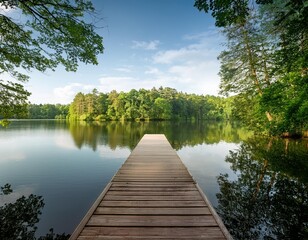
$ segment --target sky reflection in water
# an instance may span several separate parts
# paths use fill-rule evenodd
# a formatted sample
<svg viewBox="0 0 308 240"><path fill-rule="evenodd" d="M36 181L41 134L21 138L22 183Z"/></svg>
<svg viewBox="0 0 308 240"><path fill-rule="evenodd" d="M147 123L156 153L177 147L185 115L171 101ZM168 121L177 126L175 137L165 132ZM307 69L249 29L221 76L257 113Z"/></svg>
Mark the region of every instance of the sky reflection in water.
<svg viewBox="0 0 308 240"><path fill-rule="evenodd" d="M19 121L14 123L7 129L0 129L0 186L10 182L14 190L13 199L22 194L28 195L32 193L43 196L45 205L37 233L39 235L45 234L52 226L57 233L71 233L98 195L116 172L145 133L164 133L191 173L225 221L233 235L239 239L247 237L256 239L268 236L275 238L282 232L292 234L298 232L297 238L304 238L307 231L307 215L302 215L300 221L296 218L297 210L307 210L307 158L307 142L278 140L272 141L269 148L269 140L264 138L252 139L252 134L243 128L229 123L182 123L160 122L121 123L115 122L96 124L58 122L54 121ZM275 217L269 216L278 204L284 204L290 213L290 217L284 212L279 212ZM289 202L282 202L277 193L283 190ZM284 224L284 220L290 218L294 219L294 224ZM289 191L288 186L293 188L295 182L297 191ZM254 217L255 221L248 221L245 215ZM301 192L301 201L297 201L294 208L294 198L298 199ZM0 201L9 201L1 196ZM273 220L277 223L275 227Z"/></svg>

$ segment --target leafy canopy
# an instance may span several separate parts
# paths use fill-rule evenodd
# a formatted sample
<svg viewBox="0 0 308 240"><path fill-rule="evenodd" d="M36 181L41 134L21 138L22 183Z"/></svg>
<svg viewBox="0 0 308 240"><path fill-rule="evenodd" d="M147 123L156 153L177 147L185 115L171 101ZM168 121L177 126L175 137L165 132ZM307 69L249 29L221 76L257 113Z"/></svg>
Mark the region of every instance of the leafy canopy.
<svg viewBox="0 0 308 240"><path fill-rule="evenodd" d="M227 40L226 49L218 56L221 63L220 73L221 81L221 93L228 94L233 93L237 94L234 102L238 103L235 107L238 111L237 117L246 122L251 126L256 126L265 130L270 134L287 136L300 135L307 130L307 96L308 42L308 0L258 0L254 1L246 0L195 0L195 6L201 11L210 12L215 19L217 27L222 27Z"/></svg>
<svg viewBox="0 0 308 240"><path fill-rule="evenodd" d="M102 37L95 32L95 27L92 22L88 23L85 19L94 19L95 15L94 8L90 0L77 0L73 1L65 0L0 0L0 91L1 95L0 100L0 118L7 118L23 112L27 103L27 97L31 94L23 88L23 83L29 80L29 76L24 73L35 69L42 72L48 69L54 70L60 64L64 66L67 71L76 71L79 62L83 62L87 64L98 64L97 55L103 53L103 49ZM14 78L17 82L10 81L2 79L4 74L8 74L12 78Z"/></svg>

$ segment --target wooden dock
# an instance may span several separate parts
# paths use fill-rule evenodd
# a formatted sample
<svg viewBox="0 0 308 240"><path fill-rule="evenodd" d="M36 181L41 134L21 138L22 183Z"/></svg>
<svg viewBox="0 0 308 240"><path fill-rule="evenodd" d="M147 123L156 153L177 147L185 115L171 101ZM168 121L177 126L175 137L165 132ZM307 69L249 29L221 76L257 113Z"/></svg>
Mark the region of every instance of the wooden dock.
<svg viewBox="0 0 308 240"><path fill-rule="evenodd" d="M69 239L89 240L87 239L147 239L233 239L212 207L202 191L193 179L174 149L173 149L164 135L160 134L146 134L141 140L128 158L95 202Z"/></svg>

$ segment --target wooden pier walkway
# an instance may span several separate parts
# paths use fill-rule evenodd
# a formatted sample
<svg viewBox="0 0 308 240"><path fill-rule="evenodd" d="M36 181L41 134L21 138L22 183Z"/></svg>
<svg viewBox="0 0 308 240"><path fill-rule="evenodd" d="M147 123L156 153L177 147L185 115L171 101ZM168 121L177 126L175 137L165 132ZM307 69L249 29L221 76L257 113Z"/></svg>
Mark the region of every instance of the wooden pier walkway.
<svg viewBox="0 0 308 240"><path fill-rule="evenodd" d="M88 240L89 239L142 239L146 240L151 239L232 239L230 235L218 216L199 187L193 179L175 151L171 146L165 136L161 134L146 134L141 140L123 165L95 202L89 211L73 233L70 239Z"/></svg>

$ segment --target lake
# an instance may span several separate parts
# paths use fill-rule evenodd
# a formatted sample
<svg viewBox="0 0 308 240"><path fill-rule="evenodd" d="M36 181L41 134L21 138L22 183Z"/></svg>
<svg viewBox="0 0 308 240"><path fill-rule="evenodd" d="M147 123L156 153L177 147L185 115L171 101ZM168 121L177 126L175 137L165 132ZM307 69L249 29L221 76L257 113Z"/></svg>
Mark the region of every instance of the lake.
<svg viewBox="0 0 308 240"><path fill-rule="evenodd" d="M110 122L96 123L53 121L27 121L15 121L7 128L0 128L0 186L10 183L14 193L7 195L0 195L0 207L7 203L13 203L23 195L27 197L32 194L43 197L44 206L39 206L42 212L35 236L45 235L52 227L56 233L71 233L103 189L124 162L143 135L147 133L164 133L169 141L213 205L235 239L307 239L308 232L308 141L258 137L239 125L223 122L186 123L180 122Z"/></svg>

